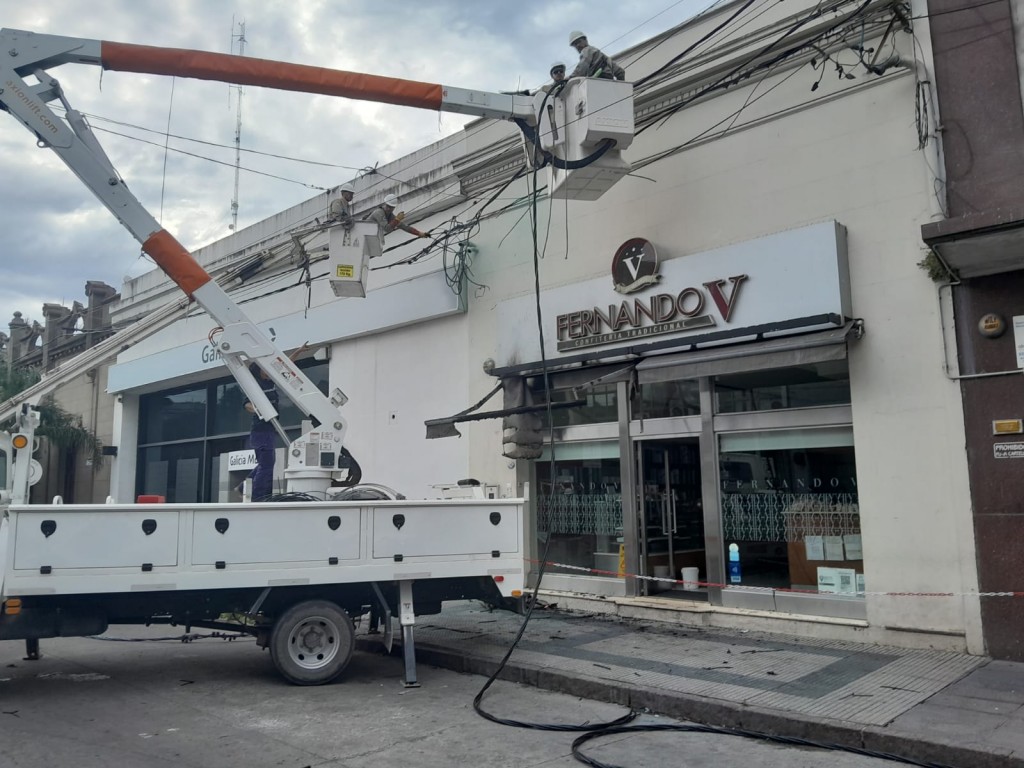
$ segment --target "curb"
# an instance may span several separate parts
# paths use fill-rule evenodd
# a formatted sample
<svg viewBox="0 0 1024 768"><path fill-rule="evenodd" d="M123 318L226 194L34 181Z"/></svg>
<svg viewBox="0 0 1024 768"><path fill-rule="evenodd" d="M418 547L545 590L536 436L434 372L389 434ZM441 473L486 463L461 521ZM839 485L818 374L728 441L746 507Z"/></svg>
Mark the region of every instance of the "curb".
<svg viewBox="0 0 1024 768"><path fill-rule="evenodd" d="M749 730L870 750L953 768L1023 768L1024 760L1013 756L1009 750L1001 752L940 743L874 726L855 726L836 721L716 700L688 694L652 690L619 682L571 675L549 668L516 661L513 656L497 679L533 686L546 690L619 705L681 720L709 725ZM457 653L443 647L417 642L416 661L461 673L490 676L497 667L497 661ZM355 644L358 650L376 653L384 652L379 641L359 638ZM400 653L401 644L396 637L394 653Z"/></svg>

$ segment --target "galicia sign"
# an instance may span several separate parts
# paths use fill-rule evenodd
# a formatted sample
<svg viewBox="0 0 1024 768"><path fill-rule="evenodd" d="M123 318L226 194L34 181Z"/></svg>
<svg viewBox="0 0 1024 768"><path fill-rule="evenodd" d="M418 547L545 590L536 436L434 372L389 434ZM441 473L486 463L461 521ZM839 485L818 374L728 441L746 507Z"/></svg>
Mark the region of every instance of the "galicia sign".
<svg viewBox="0 0 1024 768"><path fill-rule="evenodd" d="M251 470L257 466L256 456L254 450L242 450L238 451L232 451L228 453L228 471Z"/></svg>

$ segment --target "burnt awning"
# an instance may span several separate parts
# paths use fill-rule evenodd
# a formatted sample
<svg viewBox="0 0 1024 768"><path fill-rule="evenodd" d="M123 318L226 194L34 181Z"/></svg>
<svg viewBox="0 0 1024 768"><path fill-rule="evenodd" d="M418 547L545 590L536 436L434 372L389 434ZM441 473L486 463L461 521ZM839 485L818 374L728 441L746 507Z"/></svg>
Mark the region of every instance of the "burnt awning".
<svg viewBox="0 0 1024 768"><path fill-rule="evenodd" d="M842 359L847 356L847 343L850 338L859 338L863 333L863 321L854 320L832 329L720 347L696 349L691 351L649 356L635 364L637 382L643 384L674 380L748 372L767 369L789 367Z"/></svg>

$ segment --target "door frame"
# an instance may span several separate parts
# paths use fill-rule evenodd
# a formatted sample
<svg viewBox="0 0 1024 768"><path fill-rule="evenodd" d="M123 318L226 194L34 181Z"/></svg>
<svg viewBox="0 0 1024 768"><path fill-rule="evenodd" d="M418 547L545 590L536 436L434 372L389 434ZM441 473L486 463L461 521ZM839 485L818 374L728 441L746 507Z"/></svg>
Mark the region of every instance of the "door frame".
<svg viewBox="0 0 1024 768"><path fill-rule="evenodd" d="M637 443L650 440L697 438L700 458L701 485L705 535L706 579L711 585L724 583L725 565L722 542L717 453L715 444L711 384L711 377L698 378L701 410L700 415L651 419L631 419L628 382L619 382L619 404L620 449L623 497L623 525L627 574L647 575L640 548L641 538L644 534L641 516L642 505L638 497L642 477ZM646 592L642 580L626 576L626 593L630 596L643 596ZM721 587L709 586L707 592L709 604L721 606Z"/></svg>

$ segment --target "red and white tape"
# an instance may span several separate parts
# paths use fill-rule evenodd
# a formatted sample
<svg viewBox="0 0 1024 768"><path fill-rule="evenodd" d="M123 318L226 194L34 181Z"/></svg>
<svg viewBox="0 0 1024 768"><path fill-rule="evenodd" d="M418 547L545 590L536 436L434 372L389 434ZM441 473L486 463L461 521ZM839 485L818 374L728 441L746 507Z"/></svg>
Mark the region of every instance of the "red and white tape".
<svg viewBox="0 0 1024 768"><path fill-rule="evenodd" d="M837 593L811 589L775 587L763 587L741 584L727 584L703 581L685 581L678 579L632 574L547 561L543 564L548 568L555 567L598 575L622 578L626 577L646 581L674 585L696 585L700 587L727 588L741 588L746 591L778 592L833 596ZM838 593L846 596L935 597L1024 597L1024 591L980 592L967 591L963 592L946 591L941 592L891 591L853 591ZM526 561L538 565L542 562L538 560L528 559Z"/></svg>

